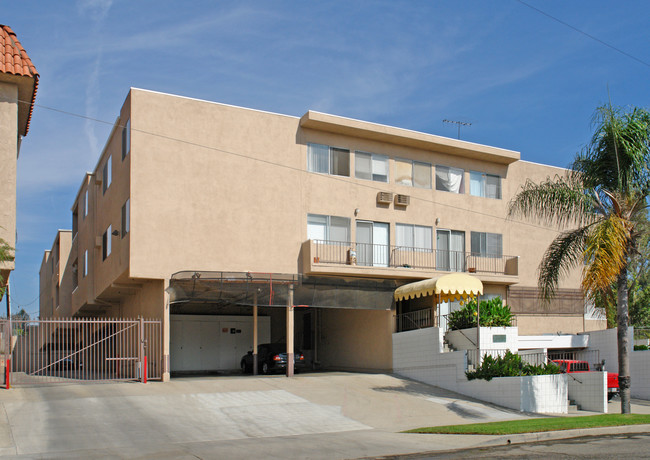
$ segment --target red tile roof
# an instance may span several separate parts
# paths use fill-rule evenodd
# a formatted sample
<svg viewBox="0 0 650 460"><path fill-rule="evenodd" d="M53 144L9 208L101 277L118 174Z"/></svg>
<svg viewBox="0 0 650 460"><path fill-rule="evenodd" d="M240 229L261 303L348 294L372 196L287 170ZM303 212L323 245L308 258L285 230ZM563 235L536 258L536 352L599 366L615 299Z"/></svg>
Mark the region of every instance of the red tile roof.
<svg viewBox="0 0 650 460"><path fill-rule="evenodd" d="M26 121L25 135L29 127L29 123L33 109L38 83L39 75L34 65L16 36L12 29L8 26L0 24L0 73L12 74L12 75L29 77L34 79L34 87L30 103L29 114Z"/></svg>

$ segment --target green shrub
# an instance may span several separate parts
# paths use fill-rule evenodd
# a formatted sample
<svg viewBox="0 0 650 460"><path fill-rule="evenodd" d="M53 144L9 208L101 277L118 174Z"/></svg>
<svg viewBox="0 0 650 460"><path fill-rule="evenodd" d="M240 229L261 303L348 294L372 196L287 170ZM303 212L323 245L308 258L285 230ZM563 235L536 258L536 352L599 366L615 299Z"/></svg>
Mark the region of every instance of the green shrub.
<svg viewBox="0 0 650 460"><path fill-rule="evenodd" d="M513 317L509 307L503 304L500 296L489 300L484 300L480 302L480 325L484 327L507 327L511 325ZM477 299L470 299L461 309L450 313L448 319L449 330L455 330L476 327L477 323Z"/></svg>
<svg viewBox="0 0 650 460"><path fill-rule="evenodd" d="M468 380L481 379L488 381L496 377L526 376L535 375L547 375L560 373L559 367L552 362L542 365L533 365L523 362L522 357L507 350L505 356L494 357L485 353L481 365L474 371L467 371L466 376Z"/></svg>
<svg viewBox="0 0 650 460"><path fill-rule="evenodd" d="M634 345L634 351L638 351L647 350L650 348L646 345Z"/></svg>

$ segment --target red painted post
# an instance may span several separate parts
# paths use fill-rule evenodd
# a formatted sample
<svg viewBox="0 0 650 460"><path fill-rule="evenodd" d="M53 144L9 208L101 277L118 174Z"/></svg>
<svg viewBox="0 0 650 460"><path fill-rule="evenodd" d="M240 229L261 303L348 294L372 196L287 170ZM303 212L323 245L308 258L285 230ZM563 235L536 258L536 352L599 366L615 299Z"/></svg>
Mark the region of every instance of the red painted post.
<svg viewBox="0 0 650 460"><path fill-rule="evenodd" d="M143 383L147 384L147 357L145 354L144 358L143 369Z"/></svg>
<svg viewBox="0 0 650 460"><path fill-rule="evenodd" d="M6 362L6 371L5 375L6 383L6 389L10 389L11 388L10 383L10 367L11 363L10 359L7 359Z"/></svg>

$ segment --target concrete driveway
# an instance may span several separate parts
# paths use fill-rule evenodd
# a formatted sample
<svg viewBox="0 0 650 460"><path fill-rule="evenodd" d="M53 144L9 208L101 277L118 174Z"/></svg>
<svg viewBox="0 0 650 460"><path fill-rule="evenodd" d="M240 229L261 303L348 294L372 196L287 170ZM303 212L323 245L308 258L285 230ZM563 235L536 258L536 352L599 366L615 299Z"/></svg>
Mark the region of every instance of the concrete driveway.
<svg viewBox="0 0 650 460"><path fill-rule="evenodd" d="M521 418L522 414L473 401L450 392L385 374L316 373L299 375L290 379L283 376L232 376L177 378L168 383L131 383L82 385L68 384L54 386L0 390L0 455L52 458L347 458L406 453L457 448L482 442L478 436L469 444L458 445L458 438L400 434L401 430L427 425L437 425Z"/></svg>

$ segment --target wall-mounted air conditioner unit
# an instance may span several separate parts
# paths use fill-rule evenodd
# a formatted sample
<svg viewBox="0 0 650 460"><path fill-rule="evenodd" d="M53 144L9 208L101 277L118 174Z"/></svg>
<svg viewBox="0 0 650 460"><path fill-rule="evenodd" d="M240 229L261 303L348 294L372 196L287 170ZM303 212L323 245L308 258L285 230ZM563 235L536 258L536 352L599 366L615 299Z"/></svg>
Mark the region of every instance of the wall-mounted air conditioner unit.
<svg viewBox="0 0 650 460"><path fill-rule="evenodd" d="M410 203L410 196L401 194L397 194L395 197L395 205L402 206L408 206Z"/></svg>
<svg viewBox="0 0 650 460"><path fill-rule="evenodd" d="M392 202L393 198L393 193L380 191L377 195L377 203L384 204L389 204Z"/></svg>

